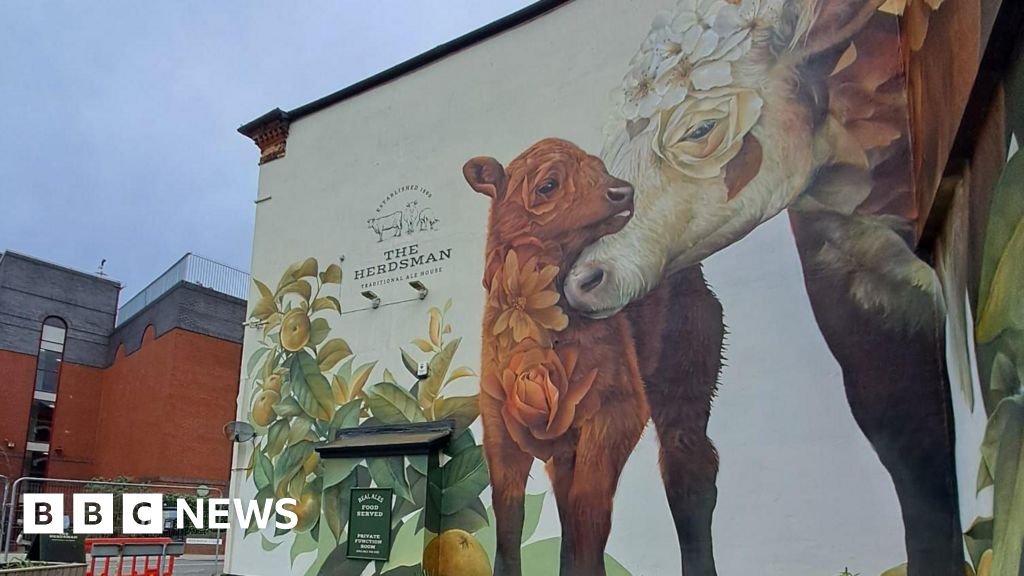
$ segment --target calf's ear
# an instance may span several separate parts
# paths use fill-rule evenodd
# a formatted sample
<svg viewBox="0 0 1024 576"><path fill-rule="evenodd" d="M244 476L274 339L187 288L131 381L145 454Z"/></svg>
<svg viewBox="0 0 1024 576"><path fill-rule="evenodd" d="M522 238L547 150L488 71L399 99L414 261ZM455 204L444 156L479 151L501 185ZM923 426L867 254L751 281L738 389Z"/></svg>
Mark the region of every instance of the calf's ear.
<svg viewBox="0 0 1024 576"><path fill-rule="evenodd" d="M496 159L489 157L475 157L466 162L463 168L464 177L472 188L476 191L497 200L503 197L506 187L506 175L503 167Z"/></svg>

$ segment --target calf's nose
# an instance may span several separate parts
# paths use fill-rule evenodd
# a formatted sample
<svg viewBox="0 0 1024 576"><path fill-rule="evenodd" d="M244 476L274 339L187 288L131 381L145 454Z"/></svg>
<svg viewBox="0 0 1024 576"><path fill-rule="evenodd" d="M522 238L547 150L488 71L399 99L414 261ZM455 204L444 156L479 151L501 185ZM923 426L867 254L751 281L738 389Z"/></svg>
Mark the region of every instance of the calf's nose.
<svg viewBox="0 0 1024 576"><path fill-rule="evenodd" d="M608 200L615 204L625 204L631 202L633 199L634 193L633 186L623 183L612 187L609 187L606 193Z"/></svg>

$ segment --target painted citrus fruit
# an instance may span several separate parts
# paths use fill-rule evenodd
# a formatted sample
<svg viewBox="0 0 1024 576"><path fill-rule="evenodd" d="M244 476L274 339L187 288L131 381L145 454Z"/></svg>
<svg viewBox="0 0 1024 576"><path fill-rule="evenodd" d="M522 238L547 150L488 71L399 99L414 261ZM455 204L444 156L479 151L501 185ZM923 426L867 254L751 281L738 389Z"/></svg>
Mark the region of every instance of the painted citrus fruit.
<svg viewBox="0 0 1024 576"><path fill-rule="evenodd" d="M321 512L321 495L307 487L302 492L294 506L285 505L285 507L294 512L298 518L297 525L292 529L297 532L308 532L318 520Z"/></svg>
<svg viewBox="0 0 1024 576"><path fill-rule="evenodd" d="M264 389L257 393L253 401L251 416L252 423L258 426L267 426L273 422L277 417L272 407L281 400L281 396L277 391L269 389Z"/></svg>
<svg viewBox="0 0 1024 576"><path fill-rule="evenodd" d="M467 532L455 528L444 532L435 538L429 543L424 552L423 567L427 576L492 576L492 572L487 554L475 537Z"/></svg>
<svg viewBox="0 0 1024 576"><path fill-rule="evenodd" d="M310 332L310 319L302 309L297 308L288 312L284 317L282 321L280 335L280 344L287 350L293 352L300 350L308 343Z"/></svg>

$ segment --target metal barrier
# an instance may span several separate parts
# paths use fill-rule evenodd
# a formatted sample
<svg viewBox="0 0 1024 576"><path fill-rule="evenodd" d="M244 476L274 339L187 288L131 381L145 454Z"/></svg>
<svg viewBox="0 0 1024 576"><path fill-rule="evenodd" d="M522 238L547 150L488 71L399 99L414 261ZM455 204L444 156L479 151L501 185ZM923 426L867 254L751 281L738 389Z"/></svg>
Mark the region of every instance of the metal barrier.
<svg viewBox="0 0 1024 576"><path fill-rule="evenodd" d="M166 271L120 307L117 313L116 325L119 326L179 283L186 282L206 287L221 293L245 300L248 296L249 276L246 272L192 253L187 253Z"/></svg>
<svg viewBox="0 0 1024 576"><path fill-rule="evenodd" d="M2 534L3 562L8 562L12 549L20 545L28 545L25 541L19 542L20 530L15 530L23 524L23 511L22 496L27 493L63 494L65 502L64 508L65 516L72 520L72 493L115 493L114 537L122 537L122 512L119 494L151 494L155 493L175 497L219 498L223 496L223 490L200 485L170 484L149 484L124 482L71 480L23 477L15 480L8 491L6 521L0 530ZM222 538L222 530L216 529L215 534L216 541L213 560L214 565L219 564ZM175 528L166 529L166 522L164 536L171 536L184 540L185 533Z"/></svg>
<svg viewBox="0 0 1024 576"><path fill-rule="evenodd" d="M6 527L7 505L7 499L10 482L6 476L0 474L0 486L2 486L2 490L0 490L0 544L6 543L7 539Z"/></svg>
<svg viewBox="0 0 1024 576"><path fill-rule="evenodd" d="M85 541L86 552L91 556L85 576L111 576L111 561L117 559L117 570L113 576L173 576L175 559L184 553L184 544L172 542L170 538L92 538ZM126 558L131 560L130 572L125 573ZM151 558L157 558L155 567L150 566ZM100 571L96 571L97 563L102 560ZM139 558L143 559L140 573L138 564Z"/></svg>

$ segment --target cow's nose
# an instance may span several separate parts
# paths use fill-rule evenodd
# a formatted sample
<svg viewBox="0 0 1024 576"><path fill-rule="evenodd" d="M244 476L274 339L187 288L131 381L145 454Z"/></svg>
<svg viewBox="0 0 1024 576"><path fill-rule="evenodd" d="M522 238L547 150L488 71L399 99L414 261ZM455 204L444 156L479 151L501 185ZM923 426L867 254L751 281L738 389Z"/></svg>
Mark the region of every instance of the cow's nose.
<svg viewBox="0 0 1024 576"><path fill-rule="evenodd" d="M619 186L611 187L607 190L606 196L611 203L619 204L623 204L631 202L634 195L634 191L632 186L628 184L620 185Z"/></svg>

